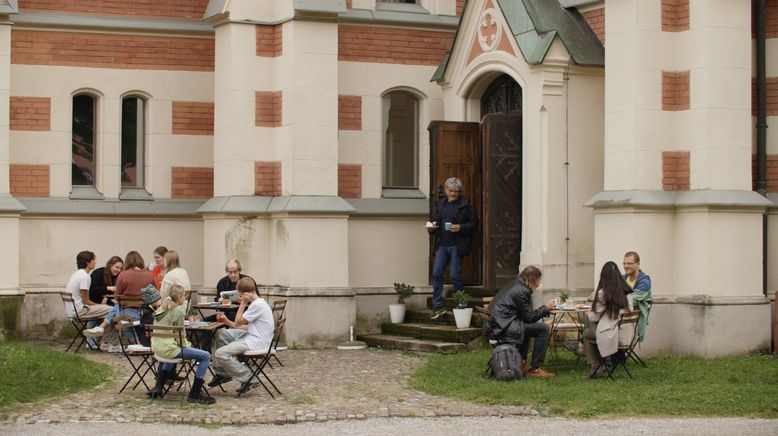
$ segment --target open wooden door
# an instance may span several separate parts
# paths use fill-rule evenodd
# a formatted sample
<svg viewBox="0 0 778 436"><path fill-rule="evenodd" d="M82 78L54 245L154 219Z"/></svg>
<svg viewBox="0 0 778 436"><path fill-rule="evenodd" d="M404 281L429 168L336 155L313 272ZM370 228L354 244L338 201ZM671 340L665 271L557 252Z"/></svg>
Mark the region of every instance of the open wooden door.
<svg viewBox="0 0 778 436"><path fill-rule="evenodd" d="M472 203L480 221L482 217L482 183L480 129L480 123L434 121L429 124L431 154L430 159L430 211L434 211L435 203L440 196L444 195L442 186L448 177L458 177L464 185L463 195ZM473 252L462 260L462 277L464 285L480 285L482 280L482 251L481 228L473 237ZM429 273L430 281L434 254L431 241L430 248L430 256ZM445 283L451 283L447 273Z"/></svg>

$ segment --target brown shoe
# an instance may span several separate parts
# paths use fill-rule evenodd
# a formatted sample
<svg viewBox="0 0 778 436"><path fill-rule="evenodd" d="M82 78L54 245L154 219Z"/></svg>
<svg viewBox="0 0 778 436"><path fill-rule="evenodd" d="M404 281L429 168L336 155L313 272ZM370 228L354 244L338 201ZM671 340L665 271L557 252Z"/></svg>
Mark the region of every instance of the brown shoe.
<svg viewBox="0 0 778 436"><path fill-rule="evenodd" d="M537 378L551 378L556 376L552 373L544 370L545 369L539 368L533 368L528 370L527 376Z"/></svg>
<svg viewBox="0 0 778 436"><path fill-rule="evenodd" d="M529 371L529 367L528 363L524 362L522 365L522 372L525 376Z"/></svg>

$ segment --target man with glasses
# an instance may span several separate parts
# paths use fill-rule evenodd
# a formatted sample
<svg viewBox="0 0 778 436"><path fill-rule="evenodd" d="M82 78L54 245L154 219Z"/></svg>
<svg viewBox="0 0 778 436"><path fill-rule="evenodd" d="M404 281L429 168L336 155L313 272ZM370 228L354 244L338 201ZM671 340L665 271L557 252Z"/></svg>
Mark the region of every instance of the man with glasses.
<svg viewBox="0 0 778 436"><path fill-rule="evenodd" d="M624 254L623 266L625 273L623 276L627 284L632 288L633 292L630 296L633 307L641 312L637 326L639 341L643 341L648 320L649 305L652 299L651 294L651 278L640 269L640 257L638 252L630 251Z"/></svg>

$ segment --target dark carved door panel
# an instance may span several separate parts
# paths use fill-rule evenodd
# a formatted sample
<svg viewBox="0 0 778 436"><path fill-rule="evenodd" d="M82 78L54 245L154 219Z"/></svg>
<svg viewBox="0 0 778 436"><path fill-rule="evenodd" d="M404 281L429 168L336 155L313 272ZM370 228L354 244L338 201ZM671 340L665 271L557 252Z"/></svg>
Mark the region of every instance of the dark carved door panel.
<svg viewBox="0 0 778 436"><path fill-rule="evenodd" d="M463 195L469 199L480 219L482 218L482 205L481 201L482 188L480 130L480 123L433 121L428 128L430 132L431 163L430 168L430 211L434 211L434 205L439 196L444 196L442 187L446 179L450 177L458 177L464 185ZM481 283L482 263L482 252L481 229L473 237L473 250L470 256L464 258L462 264L462 277L464 285L477 285ZM430 248L430 280L433 255L431 241ZM447 273L446 282L451 283Z"/></svg>
<svg viewBox="0 0 778 436"><path fill-rule="evenodd" d="M483 194L484 264L484 285L488 287L500 287L515 279L520 261L521 235L521 192L522 120L520 114L491 114L484 117L482 124L484 155L483 160L483 170L484 190Z"/></svg>

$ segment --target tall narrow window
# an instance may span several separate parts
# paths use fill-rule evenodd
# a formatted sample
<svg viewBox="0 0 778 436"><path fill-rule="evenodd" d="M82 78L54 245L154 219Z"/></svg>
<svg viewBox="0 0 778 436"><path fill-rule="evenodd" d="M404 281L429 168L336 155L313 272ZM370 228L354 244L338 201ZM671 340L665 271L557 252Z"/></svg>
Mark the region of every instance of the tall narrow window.
<svg viewBox="0 0 778 436"><path fill-rule="evenodd" d="M95 112L96 100L93 96L82 94L73 97L72 112L72 185L77 186L95 186Z"/></svg>
<svg viewBox="0 0 778 436"><path fill-rule="evenodd" d="M418 188L418 123L419 100L413 94L403 91L395 91L387 94L383 97L384 151L383 158L383 184L385 188Z"/></svg>
<svg viewBox="0 0 778 436"><path fill-rule="evenodd" d="M134 96L130 96L122 99L121 157L121 183L122 187L133 188L142 188L144 185L144 159L145 137L145 101L141 98Z"/></svg>

